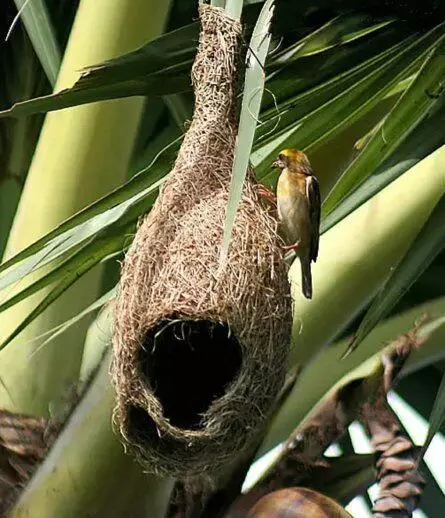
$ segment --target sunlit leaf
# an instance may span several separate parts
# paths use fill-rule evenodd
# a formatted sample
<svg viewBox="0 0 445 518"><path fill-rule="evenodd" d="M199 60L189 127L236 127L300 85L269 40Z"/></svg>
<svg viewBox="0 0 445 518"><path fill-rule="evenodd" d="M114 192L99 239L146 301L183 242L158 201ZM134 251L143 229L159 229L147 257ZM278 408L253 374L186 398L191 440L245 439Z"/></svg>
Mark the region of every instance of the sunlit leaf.
<svg viewBox="0 0 445 518"><path fill-rule="evenodd" d="M421 122L418 126L382 164L377 168L373 174L369 177L339 204L333 211L326 215L322 221L321 228L322 233L326 231L347 216L394 180L436 149L445 143L445 135L436 129L445 123L445 109L441 109Z"/></svg>
<svg viewBox="0 0 445 518"><path fill-rule="evenodd" d="M369 35L381 30L395 21L391 19L379 21L373 23L369 23L369 17L362 13L354 13L350 15L341 15L336 17L329 21L317 30L278 53L273 60L273 66L287 66L299 57L311 55L333 48L338 50L341 45Z"/></svg>
<svg viewBox="0 0 445 518"><path fill-rule="evenodd" d="M54 260L102 230L118 222L134 219L148 210L155 198L157 191L172 163L174 154L178 144L176 139L153 160L153 170L150 166L125 184L68 219L56 228L17 254L7 261L0 265L0 273L6 272L0 277L0 290L5 288L32 272Z"/></svg>
<svg viewBox="0 0 445 518"><path fill-rule="evenodd" d="M18 14L25 27L36 53L51 84L54 85L59 71L61 59L60 51L52 24L44 0L14 0L19 12ZM14 31L14 26L9 29Z"/></svg>
<svg viewBox="0 0 445 518"><path fill-rule="evenodd" d="M336 62L329 70L327 81L320 81L320 77L313 77L311 81L305 83L305 89L300 93L261 113L261 123L258 127L258 138L255 144L255 163L261 163L262 158L267 157L271 160L275 155L277 149L281 149L282 143L296 132L310 131L314 134L325 127L325 118L330 122L329 115L343 106L352 111L353 106L349 106L348 99L354 99L358 90L363 91L365 85L372 82L376 74L382 73L389 60L398 56L400 52L413 38L409 38L398 42L376 55L372 55L368 60L363 57L355 67L353 53L345 52L345 61ZM280 97L281 86L279 80L273 80L266 86L276 97ZM257 168L257 173L261 175L264 168L269 168L269 161ZM301 134L298 147L303 147L302 138L309 143L310 136L305 138ZM270 149L276 150L271 154Z"/></svg>
<svg viewBox="0 0 445 518"><path fill-rule="evenodd" d="M329 80L339 78L345 73L367 63L385 52L389 52L404 40L407 44L409 40L417 37L407 32L398 23L380 27L378 31L371 32L361 37L342 42L335 46L326 43L324 32L315 31L308 36L312 39L312 44L317 46L318 52L306 55L304 46L296 57L287 64L276 69L274 57L266 62L267 77L266 84L273 96L264 96L263 107L273 109L275 104L284 104L283 109L295 97ZM338 19L338 24L348 26L350 17L345 16Z"/></svg>
<svg viewBox="0 0 445 518"><path fill-rule="evenodd" d="M62 90L54 94L44 96L14 104L10 109L0 112L0 117L17 117L57 110L103 100L115 99L132 96L146 96L150 95L157 96L176 93L189 89L189 79L184 75L178 74L171 75L167 74L154 77L148 76L144 79L127 81L110 84L106 82L86 87L86 77L84 73L72 88Z"/></svg>
<svg viewBox="0 0 445 518"><path fill-rule="evenodd" d="M198 24L192 24L157 38L138 50L117 58L87 68L72 87L53 94L17 103L11 108L0 113L0 117L15 117L56 110L72 106L103 100L139 95L164 95L176 93L190 89L189 70L196 47L198 35Z"/></svg>
<svg viewBox="0 0 445 518"><path fill-rule="evenodd" d="M120 82L130 80L142 79L147 76L169 73L176 73L190 69L199 39L199 23L195 22L164 34L136 50L119 57L86 68L84 76L86 81L91 85Z"/></svg>
<svg viewBox="0 0 445 518"><path fill-rule="evenodd" d="M95 253L98 260L102 260L109 255L109 243L115 242L117 234L124 240L124 234L130 226L121 228L103 231L88 243L74 252L63 261L58 264L28 286L20 290L16 293L0 304L0 313L6 310L49 285L62 279L67 272L74 271L82 263L88 260L90 253ZM125 222L128 226L133 223L132 227L136 226L136 219L131 222ZM103 247L102 251L97 251L98 243Z"/></svg>
<svg viewBox="0 0 445 518"><path fill-rule="evenodd" d="M63 268L56 269L56 273L52 272L43 277L27 288L4 303L0 307L0 312L10 307L12 301L16 303L33 293L37 291L37 286L40 290L51 283L58 281L54 288L49 292L14 330L5 340L0 346L0 350L7 346L26 327L83 275L88 272L91 268L106 258L122 251L126 243L128 244L128 235L134 233L136 222L123 228L115 229L111 232L104 232L104 236L95 240L81 249L71 260L66 263Z"/></svg>
<svg viewBox="0 0 445 518"><path fill-rule="evenodd" d="M416 62L424 59L431 49L443 35L443 29L440 25L425 35L399 46L395 55L387 59L363 78L301 119L296 119L291 127L274 141L265 146L266 151L259 153L257 171L260 177L270 170L270 164L283 147L297 147L311 153L321 145L325 145L336 134L370 112L391 89L416 66Z"/></svg>
<svg viewBox="0 0 445 518"><path fill-rule="evenodd" d="M246 176L252 147L259 114L264 86L264 64L269 47L271 36L269 31L274 9L274 0L267 0L262 9L252 35L247 56L245 80L240 118L237 139L235 147L227 210L224 228L223 246L221 252L220 264L224 263L227 257L232 231Z"/></svg>
<svg viewBox="0 0 445 518"><path fill-rule="evenodd" d="M87 68L73 87L48 96L32 99L18 103L10 109L0 113L0 117L12 116L17 117L35 113L55 110L96 101L138 95L167 95L190 90L189 72L198 41L199 24L193 23L164 35L135 51L105 62ZM357 40L365 40L383 31L383 37L389 21L378 21L365 26L366 17L358 15L338 17L333 26L318 30L303 40L305 47L291 58L315 56L328 50L335 50L340 56L340 49L344 46L349 46ZM266 65L272 67L282 67L279 56L271 59ZM326 72L326 67L314 64L318 69L317 75L321 80ZM333 39L340 31L342 36L338 41L336 50ZM306 65L308 78L314 79L311 68ZM234 0L239 9L242 3ZM377 38L374 44L379 45Z"/></svg>
<svg viewBox="0 0 445 518"><path fill-rule="evenodd" d="M65 331L88 315L104 306L116 296L116 288L113 288L83 310L73 317L36 337L31 341L34 342L44 339L36 351L44 347L53 340L65 332Z"/></svg>
<svg viewBox="0 0 445 518"><path fill-rule="evenodd" d="M428 116L433 108L440 100L440 94L445 87L445 40L443 36L444 25L440 25L442 33L434 51L429 55L414 81L404 93L377 131L372 136L361 153L344 172L324 203L324 210L326 214L333 210L344 197L355 187L369 176L384 159L388 157L424 118Z"/></svg>
<svg viewBox="0 0 445 518"><path fill-rule="evenodd" d="M445 246L445 197L442 197L434 209L429 218L404 256L378 294L367 311L351 343L344 356L349 355L359 344L386 315L415 281L426 269Z"/></svg>

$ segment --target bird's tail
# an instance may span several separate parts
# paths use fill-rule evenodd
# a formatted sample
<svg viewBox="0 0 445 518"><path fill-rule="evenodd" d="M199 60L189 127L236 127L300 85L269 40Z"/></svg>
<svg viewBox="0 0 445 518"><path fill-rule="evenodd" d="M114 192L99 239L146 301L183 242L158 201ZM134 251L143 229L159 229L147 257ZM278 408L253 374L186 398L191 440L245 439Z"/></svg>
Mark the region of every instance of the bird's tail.
<svg viewBox="0 0 445 518"><path fill-rule="evenodd" d="M311 261L309 257L303 254L300 258L301 265L302 281L302 287L303 295L308 299L312 299L312 282L311 265Z"/></svg>

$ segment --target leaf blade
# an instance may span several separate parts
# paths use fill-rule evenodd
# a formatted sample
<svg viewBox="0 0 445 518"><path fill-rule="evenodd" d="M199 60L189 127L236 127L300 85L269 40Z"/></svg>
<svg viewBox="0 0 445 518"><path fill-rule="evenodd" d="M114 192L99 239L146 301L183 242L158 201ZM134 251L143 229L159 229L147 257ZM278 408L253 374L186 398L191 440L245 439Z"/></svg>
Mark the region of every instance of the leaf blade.
<svg viewBox="0 0 445 518"><path fill-rule="evenodd" d="M248 170L250 154L252 147L259 114L265 79L263 69L269 47L271 36L269 31L274 9L274 0L267 0L263 6L254 29L249 47L247 59L247 66L238 133L235 147L228 201L224 228L223 241L219 263L220 267L225 263L228 253L232 231L238 207L241 200L244 183Z"/></svg>
<svg viewBox="0 0 445 518"><path fill-rule="evenodd" d="M415 79L401 97L383 122L381 128L373 134L360 154L351 164L342 175L326 199L324 205L324 211L326 215L333 210L343 198L368 177L401 143L430 112L439 101L439 98L426 93L429 88L433 91L441 91L445 84L445 40L442 35L438 40L436 48L430 52Z"/></svg>
<svg viewBox="0 0 445 518"><path fill-rule="evenodd" d="M434 437L439 431L442 425L445 421L445 374L444 374L441 381L433 406L429 420L429 424L427 436L418 458L418 463L422 460L432 441Z"/></svg>
<svg viewBox="0 0 445 518"><path fill-rule="evenodd" d="M404 256L399 263L372 303L361 323L351 344L343 356L343 358L347 357L385 316L396 303L443 249L445 245L445 196L442 196L426 222Z"/></svg>
<svg viewBox="0 0 445 518"><path fill-rule="evenodd" d="M76 315L73 317L34 338L31 342L33 342L45 339L38 347L35 352L40 350L53 340L59 336L86 316L98 309L102 308L104 306L115 297L117 291L117 287L114 287Z"/></svg>
<svg viewBox="0 0 445 518"><path fill-rule="evenodd" d="M441 109L427 119L423 121L377 169L373 174L369 177L350 194L331 212L324 217L321 226L321 233L325 232L347 217L364 203L416 164L445 143L445 137L437 129L445 119L445 110Z"/></svg>
<svg viewBox="0 0 445 518"><path fill-rule="evenodd" d="M0 111L0 118L9 117L17 117L57 110L73 106L104 100L139 95L154 95L158 96L178 93L183 91L190 90L189 72L198 39L198 24L194 23L161 36L134 51L119 57L86 68L72 87L52 94L31 99L16 103L9 109Z"/></svg>
<svg viewBox="0 0 445 518"><path fill-rule="evenodd" d="M111 236L105 236L101 239L96 240L83 248L81 252L75 258L70 261L70 268L65 267L64 275L56 285L37 305L8 336L0 345L0 351L4 348L15 338L52 303L57 299L72 285L83 275L105 258L122 250L128 232L134 230L135 225L131 225L122 228L120 232L113 232ZM16 303L26 297L22 292L14 298ZM46 282L42 282L38 281L40 289L45 286L49 285L50 281L46 277ZM34 284L33 292L37 291ZM4 302L2 310L6 309ZM53 276L49 279L53 281ZM25 295L29 296L30 292ZM27 288L23 291L27 292Z"/></svg>
<svg viewBox="0 0 445 518"><path fill-rule="evenodd" d="M0 289L4 289L26 275L50 262L76 245L100 231L138 212L140 215L147 211L154 200L159 187L163 182L179 142L180 138L175 140L163 149L153 160L151 164L123 185L66 220L53 230L11 258L0 265L0 274L15 266L14 270L8 274L9 278L4 275L0 276ZM153 166L152 172L148 173Z"/></svg>
<svg viewBox="0 0 445 518"><path fill-rule="evenodd" d="M425 35L411 39L404 45L400 45L397 52L366 76L340 94L293 124L290 129L273 144L268 145L267 152L260 159L256 169L259 175L267 178L266 171L270 171L269 165L276 155L278 151L284 147L298 147L308 153L312 152L344 129L350 126L356 121L370 112L394 86L402 78L415 67L417 62L425 56L443 35L442 26L438 26ZM328 212L323 207L323 215Z"/></svg>
<svg viewBox="0 0 445 518"><path fill-rule="evenodd" d="M48 79L52 86L54 86L61 63L61 55L59 47L47 8L43 0L35 0L31 1L23 0L14 0L19 12L18 15L21 19L25 27L32 44L37 55ZM12 25L10 31L13 29Z"/></svg>

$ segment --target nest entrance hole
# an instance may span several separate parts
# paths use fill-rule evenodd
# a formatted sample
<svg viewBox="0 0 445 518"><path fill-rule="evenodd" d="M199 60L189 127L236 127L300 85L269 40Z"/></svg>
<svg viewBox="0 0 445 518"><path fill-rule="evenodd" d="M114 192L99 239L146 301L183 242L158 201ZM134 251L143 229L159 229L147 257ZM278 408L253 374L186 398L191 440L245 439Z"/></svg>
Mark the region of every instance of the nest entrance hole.
<svg viewBox="0 0 445 518"><path fill-rule="evenodd" d="M206 320L175 320L160 322L158 326L147 335L143 346L142 369L147 377L155 395L163 407L164 416L175 426L185 429L196 430L203 425L202 414L206 412L214 400L223 396L229 384L235 380L242 363L242 353L240 345L228 325Z"/></svg>

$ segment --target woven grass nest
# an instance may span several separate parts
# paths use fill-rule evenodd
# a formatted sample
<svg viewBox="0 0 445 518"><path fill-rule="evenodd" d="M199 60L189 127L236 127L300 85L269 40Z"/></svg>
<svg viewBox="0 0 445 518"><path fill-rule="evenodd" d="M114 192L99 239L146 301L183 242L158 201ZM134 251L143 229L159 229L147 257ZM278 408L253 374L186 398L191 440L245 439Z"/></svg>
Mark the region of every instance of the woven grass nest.
<svg viewBox="0 0 445 518"><path fill-rule="evenodd" d="M236 80L241 31L240 23L229 18L222 9L200 4L202 29L198 51L192 71L195 100L194 116L173 168L152 210L139 227L122 269L119 293L115 305L114 355L112 375L117 395L116 417L124 442L148 471L184 479L212 474L243 450L268 417L283 381L291 327L291 299L281 244L277 235L277 220L261 204L254 185L253 171L249 173L236 219L227 262L222 272L218 270L237 126L235 112Z"/></svg>

